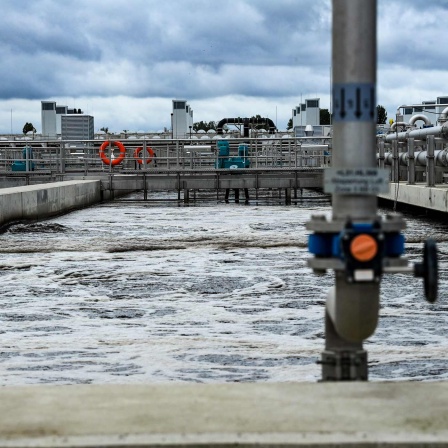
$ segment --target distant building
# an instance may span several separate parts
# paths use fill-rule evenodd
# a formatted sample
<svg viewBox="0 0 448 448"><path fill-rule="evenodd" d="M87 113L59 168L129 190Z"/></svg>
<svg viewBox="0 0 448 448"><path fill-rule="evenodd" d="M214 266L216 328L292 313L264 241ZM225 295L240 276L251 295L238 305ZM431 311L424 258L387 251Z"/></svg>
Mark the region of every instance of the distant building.
<svg viewBox="0 0 448 448"><path fill-rule="evenodd" d="M444 96L442 97L438 97L437 100L437 104L443 105L437 107L437 113L440 114L441 114L446 107L448 107L448 96Z"/></svg>
<svg viewBox="0 0 448 448"><path fill-rule="evenodd" d="M70 109L66 106L62 105L58 105L53 101L41 101L42 138L55 138L61 134L62 139L75 140L89 140L94 138L94 120L92 116L84 115L81 109Z"/></svg>
<svg viewBox="0 0 448 448"><path fill-rule="evenodd" d="M42 132L42 136L46 138L56 138L57 132L56 106L56 102L52 101L41 101L41 116Z"/></svg>
<svg viewBox="0 0 448 448"><path fill-rule="evenodd" d="M62 106L56 105L56 133L59 135L61 135L61 119L62 115L66 115L68 110L67 106Z"/></svg>
<svg viewBox="0 0 448 448"><path fill-rule="evenodd" d="M304 127L307 125L317 126L320 125L320 98L313 98L309 99L305 99L305 103L302 103L298 106L292 109L292 120L293 128L300 126Z"/></svg>
<svg viewBox="0 0 448 448"><path fill-rule="evenodd" d="M320 99L318 98L313 98L311 99L306 99L305 103L306 107L306 120L305 125L309 125L316 126L320 125Z"/></svg>
<svg viewBox="0 0 448 448"><path fill-rule="evenodd" d="M173 100L172 118L172 122L173 138L178 139L186 138L190 135L190 131L193 125L193 111L185 100Z"/></svg>
<svg viewBox="0 0 448 448"><path fill-rule="evenodd" d="M81 113L76 113L64 115L61 116L61 136L63 140L73 140L77 141L88 140L94 140L94 117L89 115L85 115Z"/></svg>

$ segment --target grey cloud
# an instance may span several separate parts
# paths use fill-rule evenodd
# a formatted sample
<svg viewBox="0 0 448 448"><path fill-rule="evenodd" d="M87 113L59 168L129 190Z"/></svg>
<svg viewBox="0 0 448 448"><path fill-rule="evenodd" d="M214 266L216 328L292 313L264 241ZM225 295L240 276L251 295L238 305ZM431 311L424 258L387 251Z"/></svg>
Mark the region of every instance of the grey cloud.
<svg viewBox="0 0 448 448"><path fill-rule="evenodd" d="M207 99L235 95L266 99L299 97L301 93L322 95L329 92L331 0L189 0L62 0L2 0L2 26L0 30L0 98L44 99L50 97L94 97L169 98L180 97L203 102ZM387 76L378 76L380 83L400 82L401 87L416 85L411 72L418 70L422 90L431 80L434 91L438 84L426 74L436 71L440 73L447 69L448 59L443 56L442 45L448 14L448 0L379 0L378 42L380 72L387 69ZM386 84L380 91L392 87ZM390 76L398 69L399 75Z"/></svg>
<svg viewBox="0 0 448 448"><path fill-rule="evenodd" d="M108 2L101 0L93 2L85 0L59 2L54 0L28 2L7 2L8 27L0 32L0 39L8 44L0 51L5 65L11 67L23 66L22 60L27 60L32 71L0 86L0 97L5 98L19 97L30 98L52 95L109 95L118 93L133 96L147 95L172 96L184 92L182 96L202 97L206 95L251 93L272 96L283 94L288 83L272 83L268 89L259 81L269 67L327 66L330 55L329 30L329 1L323 0L314 2L285 0L269 1L224 1L220 3L199 0L188 3L179 0L167 2L137 0ZM226 80L229 66L243 66L241 77L233 76ZM277 75L282 78L282 68L277 68ZM27 32L19 32L23 26ZM8 70L2 73L8 78Z"/></svg>

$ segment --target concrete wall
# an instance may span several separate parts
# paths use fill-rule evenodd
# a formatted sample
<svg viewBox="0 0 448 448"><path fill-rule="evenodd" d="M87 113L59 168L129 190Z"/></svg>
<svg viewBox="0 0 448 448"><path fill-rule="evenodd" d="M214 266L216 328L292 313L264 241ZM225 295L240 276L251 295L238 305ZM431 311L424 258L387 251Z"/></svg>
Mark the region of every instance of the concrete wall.
<svg viewBox="0 0 448 448"><path fill-rule="evenodd" d="M390 183L389 189L389 193L379 195L380 198L401 203L424 208L430 210L441 212L448 212L448 184L443 184L436 187L428 187L424 185L408 185L404 183Z"/></svg>
<svg viewBox="0 0 448 448"><path fill-rule="evenodd" d="M196 385L179 383L143 385L94 385L9 387L0 388L0 447L156 447L160 448L187 447L293 448L332 447L368 448L379 447L448 447L448 382L407 382L385 383L351 382L345 383L286 383L222 384Z"/></svg>
<svg viewBox="0 0 448 448"><path fill-rule="evenodd" d="M12 221L23 220L38 220L42 219L94 204L100 202L102 198L101 194L100 181L84 181L73 181L59 182L48 184L10 188L0 190L0 226L7 224Z"/></svg>

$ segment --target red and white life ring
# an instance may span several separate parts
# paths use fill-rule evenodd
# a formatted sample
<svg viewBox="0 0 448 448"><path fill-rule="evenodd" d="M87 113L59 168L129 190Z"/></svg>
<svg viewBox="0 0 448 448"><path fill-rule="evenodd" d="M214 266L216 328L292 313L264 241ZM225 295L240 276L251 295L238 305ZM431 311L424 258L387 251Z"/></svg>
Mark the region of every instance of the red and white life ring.
<svg viewBox="0 0 448 448"><path fill-rule="evenodd" d="M138 147L134 152L133 157L134 155L134 157L140 165L143 164L143 159L138 157L140 157L140 153L144 150L143 149L142 147ZM148 147L146 148L148 155L147 159L146 157L146 162L147 164L151 163L155 155L155 153L151 147Z"/></svg>
<svg viewBox="0 0 448 448"><path fill-rule="evenodd" d="M100 157L104 164L114 166L120 164L124 160L126 153L126 149L124 145L118 141L114 141L110 142L106 141L100 146L99 153ZM111 160L107 157L106 152L108 149L110 144L118 148L120 152L118 157L114 158Z"/></svg>

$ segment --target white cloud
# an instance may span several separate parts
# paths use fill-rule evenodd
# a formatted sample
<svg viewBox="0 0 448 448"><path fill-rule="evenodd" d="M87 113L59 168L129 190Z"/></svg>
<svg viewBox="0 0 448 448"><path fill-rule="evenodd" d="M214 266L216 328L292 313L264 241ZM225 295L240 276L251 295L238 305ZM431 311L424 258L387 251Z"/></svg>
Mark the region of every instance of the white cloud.
<svg viewBox="0 0 448 448"><path fill-rule="evenodd" d="M320 96L323 107L328 107L330 52L331 0L223 0L216 2L205 0L172 0L165 2L153 0L3 0L0 34L0 132L10 132L10 110L18 123L31 120L40 129L40 99L68 98L84 110L89 108L99 126L105 125L117 129L159 129L169 125L172 98L186 98L195 111L195 119L218 120L224 116L263 115L277 106L279 121L285 122L301 97ZM448 63L443 54L443 38L448 17L447 0L414 0L405 4L400 0L379 0L378 28L378 101L393 115L399 103L431 99L448 93L445 85Z"/></svg>

